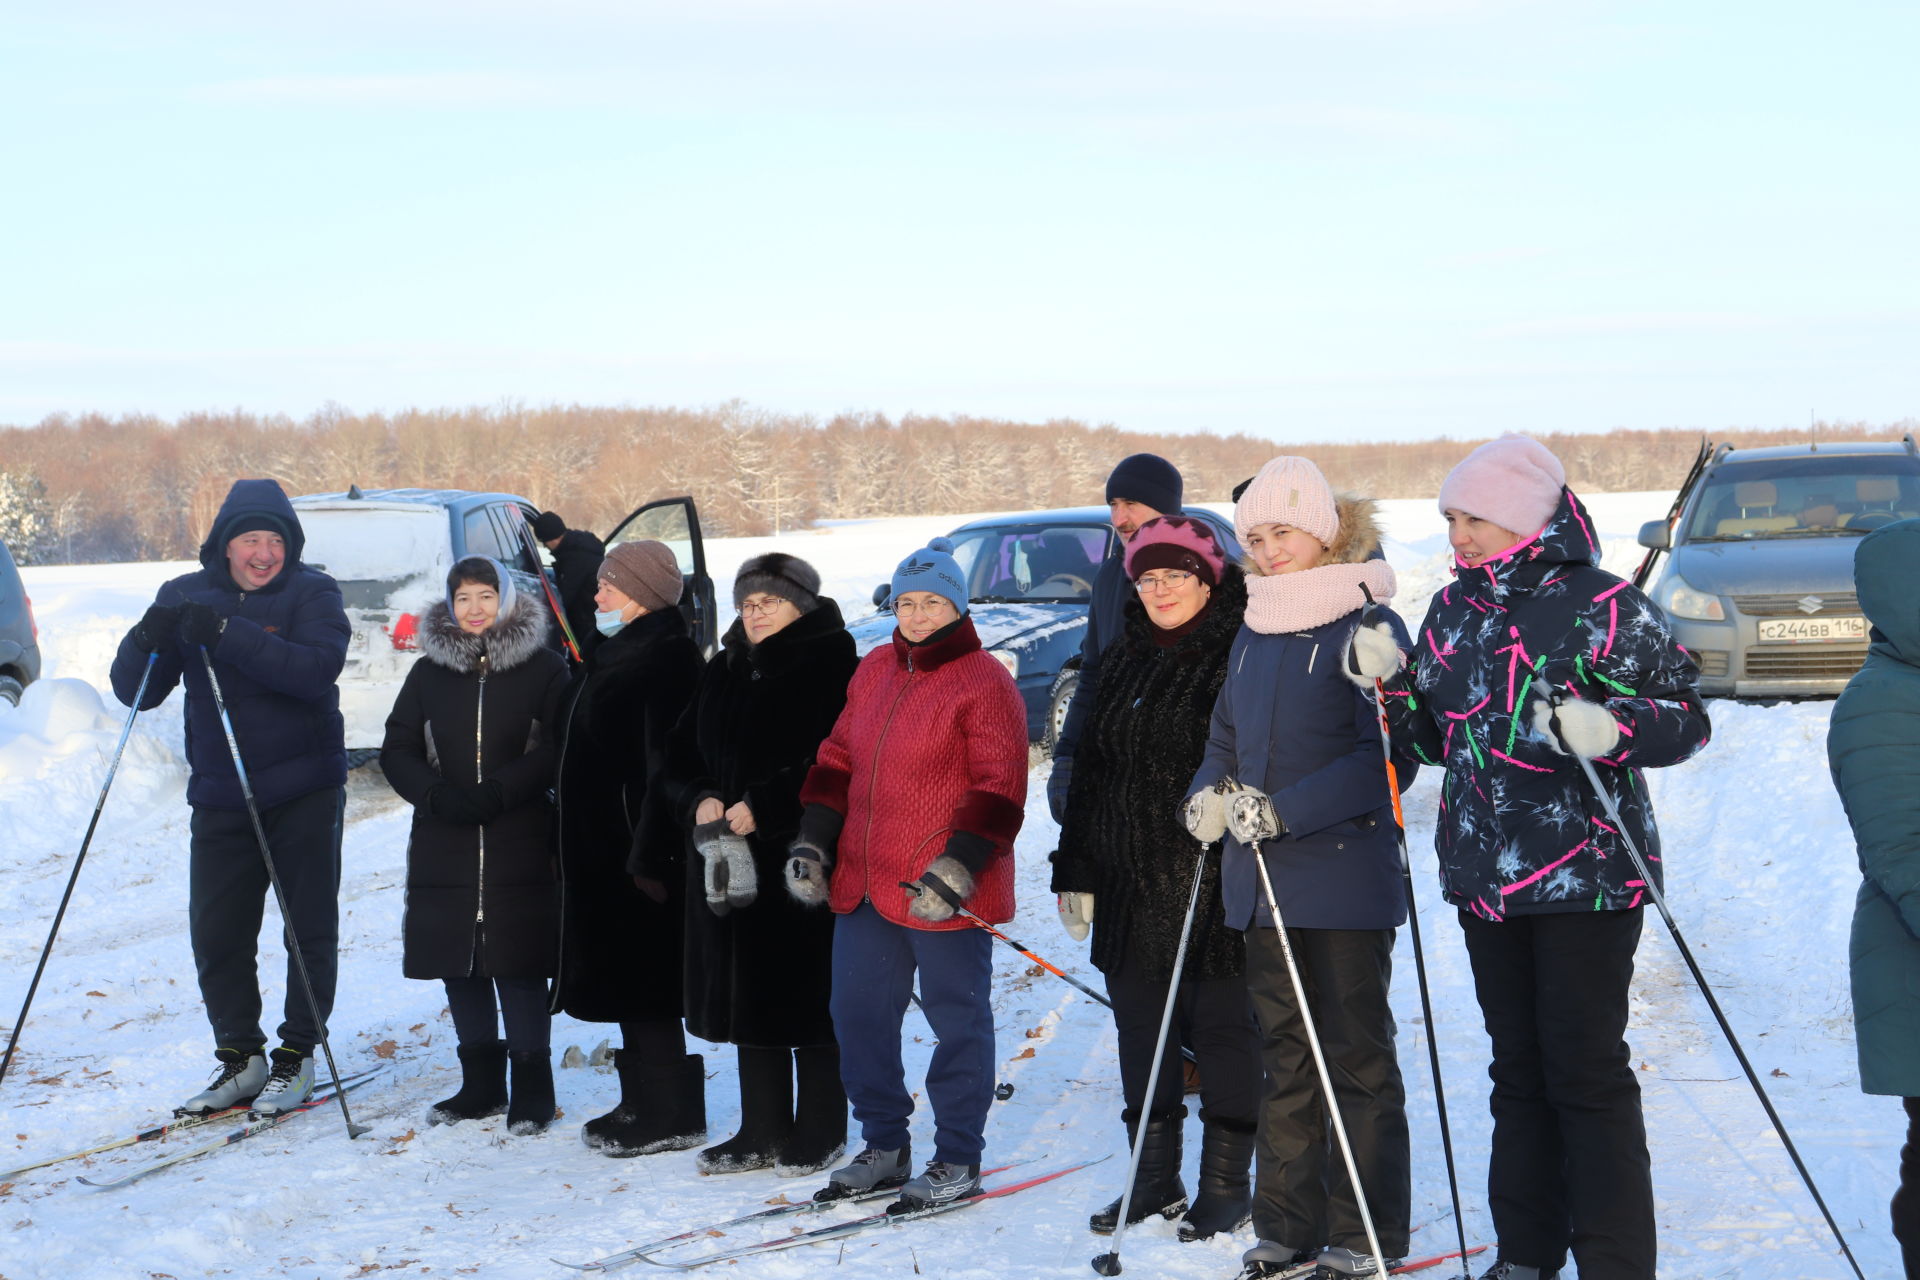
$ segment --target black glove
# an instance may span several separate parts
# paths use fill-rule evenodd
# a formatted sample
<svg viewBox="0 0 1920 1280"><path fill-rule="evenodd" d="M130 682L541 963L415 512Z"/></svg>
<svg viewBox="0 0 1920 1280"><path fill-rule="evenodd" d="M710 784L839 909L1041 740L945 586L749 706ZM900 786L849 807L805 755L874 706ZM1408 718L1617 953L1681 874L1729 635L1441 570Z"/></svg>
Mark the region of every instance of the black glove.
<svg viewBox="0 0 1920 1280"><path fill-rule="evenodd" d="M130 633L136 645L144 652L152 652L160 649L171 642L179 628L181 611L178 607L156 604L149 607Z"/></svg>
<svg viewBox="0 0 1920 1280"><path fill-rule="evenodd" d="M1046 792L1050 811L1057 825L1064 825L1071 783L1072 761L1070 757L1065 759L1055 758L1046 786Z"/></svg>
<svg viewBox="0 0 1920 1280"><path fill-rule="evenodd" d="M179 609L179 631L181 639L189 646L212 648L218 641L228 620L211 606L197 602L188 602Z"/></svg>

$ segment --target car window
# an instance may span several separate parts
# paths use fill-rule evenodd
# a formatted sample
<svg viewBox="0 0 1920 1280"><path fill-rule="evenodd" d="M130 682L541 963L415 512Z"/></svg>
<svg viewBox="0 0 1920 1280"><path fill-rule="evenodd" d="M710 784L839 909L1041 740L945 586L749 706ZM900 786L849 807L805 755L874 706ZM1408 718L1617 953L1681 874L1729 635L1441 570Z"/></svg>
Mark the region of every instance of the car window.
<svg viewBox="0 0 1920 1280"><path fill-rule="evenodd" d="M500 538L488 507L482 506L469 511L463 519L464 555L480 555L502 560L506 559Z"/></svg>
<svg viewBox="0 0 1920 1280"><path fill-rule="evenodd" d="M450 564L449 530L445 509L297 508L305 540L302 561L331 575L338 582L348 607L369 608L385 606L401 587L417 579L436 583Z"/></svg>
<svg viewBox="0 0 1920 1280"><path fill-rule="evenodd" d="M694 548L688 508L680 501L650 507L635 514L615 532L614 539L607 544L608 548L630 541L653 540L663 543L672 551L683 576L693 574L695 570Z"/></svg>
<svg viewBox="0 0 1920 1280"><path fill-rule="evenodd" d="M500 504L491 508L502 544L507 550L507 554L499 558L509 567L531 575L539 571L539 567L529 551L531 539L525 529L525 523L519 508L511 504Z"/></svg>
<svg viewBox="0 0 1920 1280"><path fill-rule="evenodd" d="M1106 525L1060 525L1036 524L965 530L953 536L954 555L967 578L970 597L973 601L1024 601L1085 602L1091 599L1093 580L1104 557L1110 532Z"/></svg>
<svg viewBox="0 0 1920 1280"><path fill-rule="evenodd" d="M1870 456L1840 454L1778 459L1722 466L1711 473L1695 500L1684 541L1768 539L1816 536L1859 535L1897 520L1920 516L1920 466L1898 455Z"/></svg>

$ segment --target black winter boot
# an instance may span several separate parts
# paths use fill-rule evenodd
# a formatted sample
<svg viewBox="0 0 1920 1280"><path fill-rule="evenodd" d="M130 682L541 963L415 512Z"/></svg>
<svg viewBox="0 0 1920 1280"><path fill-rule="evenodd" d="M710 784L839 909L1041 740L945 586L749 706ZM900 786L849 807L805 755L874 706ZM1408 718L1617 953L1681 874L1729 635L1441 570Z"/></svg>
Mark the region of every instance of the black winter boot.
<svg viewBox="0 0 1920 1280"><path fill-rule="evenodd" d="M1251 1196L1250 1167L1254 1150L1256 1123L1218 1118L1202 1111L1203 1138L1200 1156L1197 1197L1178 1227L1181 1241L1203 1240L1224 1232L1231 1232L1248 1223L1251 1217Z"/></svg>
<svg viewBox="0 0 1920 1280"><path fill-rule="evenodd" d="M705 1082L704 1061L700 1055L689 1055L667 1062L642 1062L631 1050L615 1050L615 1066L621 1082L622 1102L614 1112L587 1125L582 1136L589 1147L609 1157L622 1158L699 1146L707 1137L704 1091Z"/></svg>
<svg viewBox="0 0 1920 1280"><path fill-rule="evenodd" d="M508 1129L510 1133L524 1136L544 1132L556 1117L556 1102L550 1050L516 1051L507 1053L511 1077Z"/></svg>
<svg viewBox="0 0 1920 1280"><path fill-rule="evenodd" d="M1152 1113L1146 1121L1146 1130L1128 1215L1129 1226L1157 1213L1169 1220L1187 1209L1187 1197L1180 1175L1182 1152L1182 1123L1188 1111L1182 1105L1173 1111ZM1123 1196L1089 1217L1089 1228L1096 1234L1111 1235L1119 1222ZM1131 1148L1136 1132L1133 1112L1124 1113Z"/></svg>
<svg viewBox="0 0 1920 1280"><path fill-rule="evenodd" d="M433 1105L427 1117L431 1126L498 1115L507 1109L507 1048L503 1041L459 1046L457 1052L462 1071L462 1086L454 1095Z"/></svg>
<svg viewBox="0 0 1920 1280"><path fill-rule="evenodd" d="M793 1127L793 1074L791 1049L738 1045L737 1050L741 1111L740 1128L734 1137L700 1152L696 1159L697 1170L706 1176L770 1168Z"/></svg>
<svg viewBox="0 0 1920 1280"><path fill-rule="evenodd" d="M840 1055L837 1045L798 1048L793 1053L798 1086L794 1128L779 1150L775 1166L776 1175L785 1177L809 1176L829 1167L846 1149L848 1104L840 1074Z"/></svg>

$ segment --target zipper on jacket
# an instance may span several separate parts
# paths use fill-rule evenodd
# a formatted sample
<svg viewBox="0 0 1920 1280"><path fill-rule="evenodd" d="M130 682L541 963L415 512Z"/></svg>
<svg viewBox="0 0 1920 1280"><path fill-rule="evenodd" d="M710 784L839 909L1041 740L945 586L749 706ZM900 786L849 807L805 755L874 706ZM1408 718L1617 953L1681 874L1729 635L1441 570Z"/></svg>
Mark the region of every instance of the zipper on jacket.
<svg viewBox="0 0 1920 1280"><path fill-rule="evenodd" d="M484 695L488 672L488 656L484 651L479 658L479 676L477 688L475 747L474 759L477 784L484 782L483 759L484 725ZM485 828L483 824L476 828L478 844L476 925L476 949L479 945L478 932L484 923L485 855Z"/></svg>
<svg viewBox="0 0 1920 1280"><path fill-rule="evenodd" d="M882 748L898 706L910 685L911 679L915 674L913 649L909 648L907 655L907 676L889 707L881 732L875 743L869 776L868 809L864 846L865 874L862 902L870 902L872 859L871 835L874 819L874 794L877 787L877 777Z"/></svg>

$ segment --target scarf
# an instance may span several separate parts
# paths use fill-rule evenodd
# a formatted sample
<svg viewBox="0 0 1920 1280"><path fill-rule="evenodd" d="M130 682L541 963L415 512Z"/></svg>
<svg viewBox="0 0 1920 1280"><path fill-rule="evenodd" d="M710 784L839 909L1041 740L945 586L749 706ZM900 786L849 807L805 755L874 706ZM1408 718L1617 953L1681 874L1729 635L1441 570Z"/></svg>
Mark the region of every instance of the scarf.
<svg viewBox="0 0 1920 1280"><path fill-rule="evenodd" d="M1247 576L1249 598L1244 622L1260 634L1283 634L1310 630L1345 617L1366 605L1360 587L1365 584L1377 604L1388 604L1396 590L1396 577L1384 559L1352 564L1330 564L1276 576Z"/></svg>

